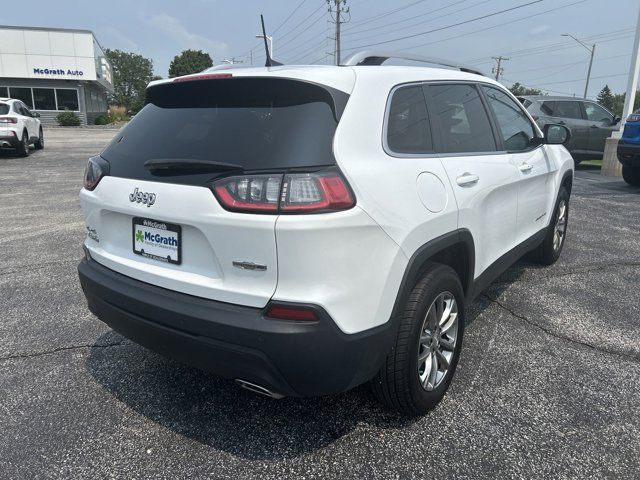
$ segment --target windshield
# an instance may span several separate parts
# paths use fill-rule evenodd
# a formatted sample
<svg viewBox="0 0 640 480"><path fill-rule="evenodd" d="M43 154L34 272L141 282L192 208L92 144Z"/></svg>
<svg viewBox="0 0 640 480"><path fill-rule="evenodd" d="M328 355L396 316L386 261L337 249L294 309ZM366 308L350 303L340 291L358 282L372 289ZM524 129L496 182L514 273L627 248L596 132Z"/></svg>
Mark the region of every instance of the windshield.
<svg viewBox="0 0 640 480"><path fill-rule="evenodd" d="M143 164L149 160L204 161L228 163L241 166L243 170L250 171L333 165L332 141L341 111L348 97L345 93L302 81L283 79L238 77L226 79L202 80L157 85L147 91L147 104L105 150L102 155L111 164L111 175L158 180L150 174ZM185 181L182 175L174 180L181 183ZM161 181L173 181L165 176Z"/></svg>

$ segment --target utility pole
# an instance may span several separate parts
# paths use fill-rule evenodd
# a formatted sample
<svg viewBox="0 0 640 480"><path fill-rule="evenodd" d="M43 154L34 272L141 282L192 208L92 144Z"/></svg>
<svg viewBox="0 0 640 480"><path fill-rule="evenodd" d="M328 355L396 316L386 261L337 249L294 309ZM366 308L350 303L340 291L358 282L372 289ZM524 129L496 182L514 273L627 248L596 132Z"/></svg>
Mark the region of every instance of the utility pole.
<svg viewBox="0 0 640 480"><path fill-rule="evenodd" d="M350 9L346 4L348 0L327 0L328 10L335 25L335 40L334 57L335 65L340 65L341 60L340 29L341 24L350 21ZM349 14L349 17L345 19L345 14Z"/></svg>
<svg viewBox="0 0 640 480"><path fill-rule="evenodd" d="M492 57L497 63L496 67L493 68L491 72L495 74L495 80L498 81L500 76L504 73L504 70L501 65L503 60L508 62L509 58L501 56L497 56L499 57Z"/></svg>
<svg viewBox="0 0 640 480"><path fill-rule="evenodd" d="M561 36L570 37L581 45L590 52L590 59L587 76L584 93L583 98L587 98L590 79L596 44L593 44L591 48L571 34L561 34Z"/></svg>
<svg viewBox="0 0 640 480"><path fill-rule="evenodd" d="M273 44L273 37L269 35L264 36L260 34L258 34L254 37L257 38L264 39L265 37L268 42L269 46L269 55L272 59L274 55Z"/></svg>
<svg viewBox="0 0 640 480"><path fill-rule="evenodd" d="M241 63L245 63L241 60L236 60L236 57L232 57L231 59L223 59L221 63L224 63L232 65L234 64Z"/></svg>

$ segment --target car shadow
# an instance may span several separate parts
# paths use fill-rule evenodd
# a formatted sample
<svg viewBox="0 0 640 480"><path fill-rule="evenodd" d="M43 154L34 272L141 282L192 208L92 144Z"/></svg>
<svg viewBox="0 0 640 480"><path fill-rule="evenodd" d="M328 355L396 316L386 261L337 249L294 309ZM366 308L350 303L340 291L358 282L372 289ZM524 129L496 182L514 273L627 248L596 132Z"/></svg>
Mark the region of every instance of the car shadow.
<svg viewBox="0 0 640 480"><path fill-rule="evenodd" d="M11 148L0 148L0 159L7 158L22 158L15 149ZM30 154L34 154L35 150L32 146L30 149Z"/></svg>
<svg viewBox="0 0 640 480"><path fill-rule="evenodd" d="M364 385L342 394L326 397L273 399L245 391L232 382L163 357L129 341L110 330L97 339L86 361L86 367L95 380L118 400L151 421L188 438L239 457L252 460L272 460L292 458L323 448L339 440L363 423L383 429L403 429L419 420L388 411L376 401L368 386ZM525 262L514 266L490 287L493 295L498 294L531 265ZM482 294L469 308L467 314L467 325L471 324L492 302ZM120 345L115 348L103 347L114 343ZM435 409L445 408L442 404Z"/></svg>

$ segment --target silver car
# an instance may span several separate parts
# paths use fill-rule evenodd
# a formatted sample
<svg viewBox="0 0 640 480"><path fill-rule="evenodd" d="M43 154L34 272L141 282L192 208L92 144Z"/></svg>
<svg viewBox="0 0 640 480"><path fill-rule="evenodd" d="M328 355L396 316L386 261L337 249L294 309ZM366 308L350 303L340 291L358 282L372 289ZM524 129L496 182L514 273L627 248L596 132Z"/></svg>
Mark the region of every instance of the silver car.
<svg viewBox="0 0 640 480"><path fill-rule="evenodd" d="M548 124L560 124L569 127L572 133L571 138L566 146L577 164L583 160L602 159L604 151L605 139L610 136L613 130L618 129L620 118L612 113L602 106L593 101L571 97L538 95L518 97L541 128Z"/></svg>

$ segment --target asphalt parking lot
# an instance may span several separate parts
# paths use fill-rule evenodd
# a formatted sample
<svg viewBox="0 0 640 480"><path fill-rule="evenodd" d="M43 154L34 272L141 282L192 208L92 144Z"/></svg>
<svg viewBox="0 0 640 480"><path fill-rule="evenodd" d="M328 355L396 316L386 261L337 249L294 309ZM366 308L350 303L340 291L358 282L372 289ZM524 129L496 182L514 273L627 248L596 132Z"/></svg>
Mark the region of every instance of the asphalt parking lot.
<svg viewBox="0 0 640 480"><path fill-rule="evenodd" d="M612 477L637 479L640 473L640 193L618 179L602 178L597 170L579 169L574 183L569 231L563 257L554 267L543 269L523 261L511 268L472 305L458 372L446 399L429 415L411 422L378 407L365 386L331 398L273 400L243 391L231 383L161 357L120 337L89 313L77 280L76 266L80 259L84 228L78 197L86 157L99 152L116 131L107 129L47 130L45 149L23 159L6 150L0 153L0 478L296 478L424 478L428 477L545 478Z"/></svg>

